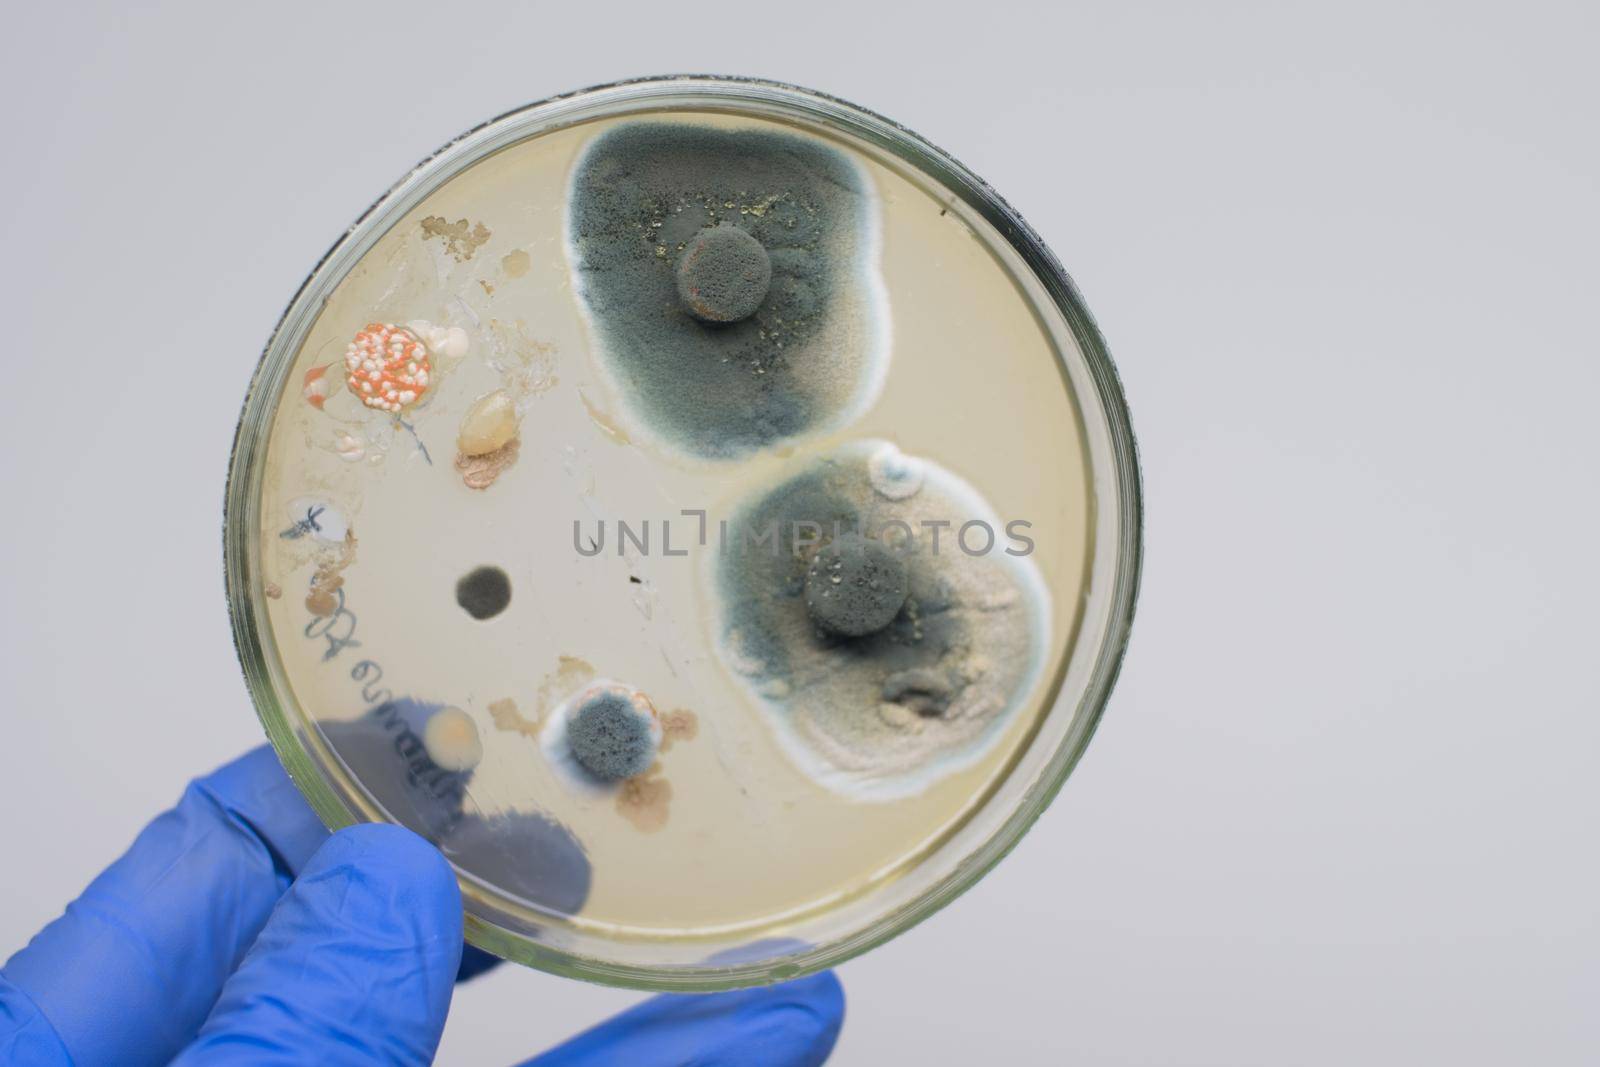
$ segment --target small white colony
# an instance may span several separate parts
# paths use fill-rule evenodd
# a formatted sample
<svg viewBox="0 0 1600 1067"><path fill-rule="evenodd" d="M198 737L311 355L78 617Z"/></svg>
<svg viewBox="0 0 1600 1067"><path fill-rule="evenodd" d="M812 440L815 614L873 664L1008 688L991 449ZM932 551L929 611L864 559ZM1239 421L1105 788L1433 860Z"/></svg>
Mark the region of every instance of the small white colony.
<svg viewBox="0 0 1600 1067"><path fill-rule="evenodd" d="M925 465L922 460L904 454L895 445L886 442L869 456L867 465L870 484L877 493L889 500L903 500L915 495L922 487L925 476Z"/></svg>

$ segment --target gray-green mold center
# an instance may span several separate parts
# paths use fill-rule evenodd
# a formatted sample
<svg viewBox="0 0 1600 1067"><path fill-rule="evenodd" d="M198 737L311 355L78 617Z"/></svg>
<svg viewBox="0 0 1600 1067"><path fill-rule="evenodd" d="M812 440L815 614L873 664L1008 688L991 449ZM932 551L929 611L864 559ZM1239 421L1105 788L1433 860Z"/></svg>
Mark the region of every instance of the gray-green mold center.
<svg viewBox="0 0 1600 1067"><path fill-rule="evenodd" d="M604 131L586 149L574 167L567 217L569 250L602 365L622 398L630 422L669 446L703 459L736 459L796 437L841 425L869 401L887 359L876 257L878 218L875 189L857 164L828 143L795 133L640 120Z"/></svg>

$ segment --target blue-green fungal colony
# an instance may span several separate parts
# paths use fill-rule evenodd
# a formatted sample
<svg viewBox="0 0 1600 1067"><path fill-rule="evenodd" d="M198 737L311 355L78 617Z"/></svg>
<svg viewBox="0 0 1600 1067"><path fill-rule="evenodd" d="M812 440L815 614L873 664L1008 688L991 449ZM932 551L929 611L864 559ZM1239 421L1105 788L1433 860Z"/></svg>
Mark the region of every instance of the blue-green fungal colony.
<svg viewBox="0 0 1600 1067"><path fill-rule="evenodd" d="M1026 694L1041 665L1047 594L1031 562L998 549L974 555L961 548L949 517L958 515L1000 527L974 491L951 473L902 454L889 442L859 441L816 457L745 504L731 525L746 539L719 552L715 563L723 657L758 700L773 712L772 718L795 761L831 788L868 799L903 796L972 761ZM752 542L773 528L779 532L777 552Z"/></svg>
<svg viewBox="0 0 1600 1067"><path fill-rule="evenodd" d="M612 128L596 137L574 166L567 217L568 252L600 361L614 383L634 428L684 454L713 461L740 458L798 437L841 426L870 402L882 380L887 351L887 321L876 264L877 207L868 178L842 152L817 140L782 132L642 121Z"/></svg>
<svg viewBox="0 0 1600 1067"><path fill-rule="evenodd" d="M645 694L617 682L601 678L568 698L554 711L540 735L540 743L550 761L569 784L580 791L601 793L621 782L645 774L654 763L662 744L664 730L658 713Z"/></svg>
<svg viewBox="0 0 1600 1067"><path fill-rule="evenodd" d="M573 167L567 216L567 251L597 355L636 437L683 457L716 463L791 449L808 438L843 429L874 400L888 369L890 320L877 265L878 208L871 180L846 154L820 140L775 130L641 120L612 127L592 139ZM1047 595L1031 562L996 552L973 557L947 540L937 552L923 524L989 515L980 496L956 476L880 441L861 441L791 463L791 472L736 508L735 530L779 529L779 551L736 545L715 560L718 641L724 660L772 721L796 764L829 787L870 799L905 795L976 758L1029 689L1041 665ZM652 761L660 733L625 686L613 684L569 701L545 732L546 752L576 780L602 786L639 773ZM818 532L797 549L790 534L799 529Z"/></svg>

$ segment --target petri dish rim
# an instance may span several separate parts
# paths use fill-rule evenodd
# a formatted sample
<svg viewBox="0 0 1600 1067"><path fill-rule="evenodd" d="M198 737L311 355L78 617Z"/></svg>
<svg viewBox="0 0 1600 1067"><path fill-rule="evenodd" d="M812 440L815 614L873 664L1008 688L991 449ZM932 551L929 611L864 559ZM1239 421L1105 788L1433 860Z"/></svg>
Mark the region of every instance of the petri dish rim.
<svg viewBox="0 0 1600 1067"><path fill-rule="evenodd" d="M1072 715L1064 737L998 828L942 876L910 900L843 937L769 960L690 966L633 965L577 955L510 930L495 922L496 905L469 874L462 877L467 941L496 954L552 973L603 984L659 991L708 991L789 979L837 965L908 930L965 892L1011 850L1057 794L1090 741L1116 680L1129 636L1142 570L1142 492L1136 444L1121 382L1097 327L1069 276L1032 228L991 187L948 154L889 118L820 92L764 79L717 75L665 75L621 81L563 94L507 112L465 132L424 159L370 206L330 248L303 281L273 330L251 379L235 434L225 490L223 524L225 587L234 641L252 703L287 772L325 824L334 829L376 817L373 809L335 780L309 748L325 746L296 727L281 695L291 691L258 598L259 504L269 433L288 371L328 295L393 223L455 175L506 146L593 119L677 107L802 118L865 142L937 184L995 230L1024 270L1036 311L1041 297L1061 315L1084 362L1075 376L1055 344L1061 371L1086 422L1097 421L1106 454L1089 448L1095 511L1111 522L1094 521L1088 597L1099 598L1099 628L1080 610L1079 636L1098 640L1076 708L1066 708L1059 676L1047 716ZM1081 385L1090 385L1095 407L1087 409Z"/></svg>

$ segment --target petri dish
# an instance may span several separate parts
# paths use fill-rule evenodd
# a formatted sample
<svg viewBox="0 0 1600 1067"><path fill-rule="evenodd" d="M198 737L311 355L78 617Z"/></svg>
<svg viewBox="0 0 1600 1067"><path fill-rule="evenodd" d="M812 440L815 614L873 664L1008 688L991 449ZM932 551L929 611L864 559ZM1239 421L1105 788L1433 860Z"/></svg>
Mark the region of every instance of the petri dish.
<svg viewBox="0 0 1600 1067"><path fill-rule="evenodd" d="M777 981L831 966L902 932L967 889L1011 848L1057 792L1089 741L1115 678L1131 623L1140 567L1140 493L1134 440L1116 372L1074 286L1038 237L1002 199L955 160L890 120L812 90L748 79L688 75L640 80L571 93L503 115L449 143L388 190L325 255L288 306L261 359L241 414L226 494L225 567L232 626L252 701L288 772L329 827L385 819L433 840L458 871L472 944L553 973L641 989L706 990Z"/></svg>

